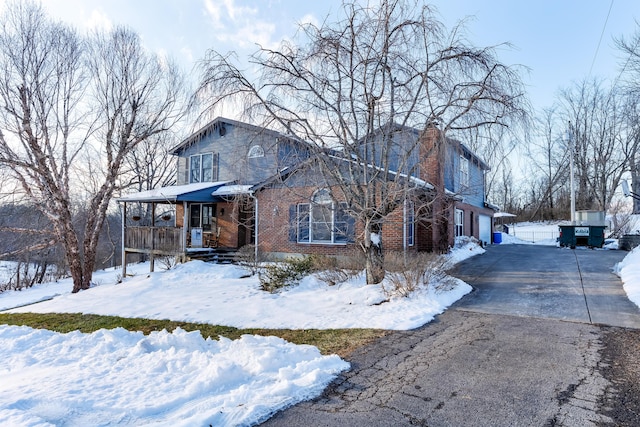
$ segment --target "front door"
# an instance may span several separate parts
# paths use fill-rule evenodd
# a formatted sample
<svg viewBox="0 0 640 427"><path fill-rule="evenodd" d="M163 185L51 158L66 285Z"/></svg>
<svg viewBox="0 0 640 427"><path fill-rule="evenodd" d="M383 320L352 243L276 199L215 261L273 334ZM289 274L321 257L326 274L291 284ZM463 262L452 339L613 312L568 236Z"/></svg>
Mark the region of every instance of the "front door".
<svg viewBox="0 0 640 427"><path fill-rule="evenodd" d="M202 228L204 232L209 232L214 231L216 221L215 218L215 204L206 204L192 203L190 206L190 219L189 228Z"/></svg>
<svg viewBox="0 0 640 427"><path fill-rule="evenodd" d="M248 209L243 206L239 212L238 237L238 244L237 244L239 248L249 244L253 243L254 236L253 232L254 228L253 215L253 211Z"/></svg>
<svg viewBox="0 0 640 427"><path fill-rule="evenodd" d="M190 229L197 228L201 228L201 221L202 205L200 204L191 204L190 207L190 218L189 227Z"/></svg>

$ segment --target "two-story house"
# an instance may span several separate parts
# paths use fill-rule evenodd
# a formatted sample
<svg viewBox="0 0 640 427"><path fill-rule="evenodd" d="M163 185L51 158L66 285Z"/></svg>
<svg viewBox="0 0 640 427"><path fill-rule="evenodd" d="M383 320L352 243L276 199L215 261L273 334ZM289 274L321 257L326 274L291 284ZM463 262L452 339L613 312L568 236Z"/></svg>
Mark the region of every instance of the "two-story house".
<svg viewBox="0 0 640 427"><path fill-rule="evenodd" d="M350 214L349 201L331 174L323 173L322 168L344 169L344 177L352 176L354 186L363 185L348 170L354 160L338 152L323 151L311 156L308 144L278 132L228 119L217 118L178 144L169 153L178 157L176 185L124 196L118 199L123 209L123 256L132 253L185 256L200 251L233 250L252 243L263 253L275 256L316 253L330 255L347 254L355 248L364 228ZM490 243L493 212L485 202L484 173L489 167L460 142L444 137L438 129L430 128L425 131L397 126L390 151L382 148L383 141L390 133L369 136L360 143L360 149L366 150L366 170L385 171L380 178L406 182L411 191L398 196L397 207L385 220L381 235L385 250L445 250L452 245L456 236L469 235ZM151 204L151 224L139 224L132 220L131 213L138 204ZM156 213L160 210L164 219L156 221Z"/></svg>
<svg viewBox="0 0 640 427"><path fill-rule="evenodd" d="M491 243L493 210L485 199L484 176L488 166L459 141L447 138L435 127L423 131L393 124L393 129L388 128L361 140L357 158L369 160L353 167L345 164L353 161L348 157L337 154L332 161L312 158L281 175L278 179L259 186L260 246L264 252L280 256L295 253L335 255L348 255L355 247L354 243L363 237L363 225L349 217L348 196L337 182L335 173L326 173L327 169L339 170L342 183L351 179L354 186L363 185L357 175L378 173L376 179L393 181L393 188L404 187L396 193L395 210L384 218L381 240L386 251L445 251L452 246L456 236L474 236L486 244Z"/></svg>
<svg viewBox="0 0 640 427"><path fill-rule="evenodd" d="M123 211L123 263L125 267L127 254L140 253L147 254L151 257L168 255L185 256L199 252L210 252L212 248L236 249L255 241L256 199L251 188L277 174L282 169L297 163L308 156L305 144L278 132L229 119L218 117L171 149L169 154L177 156L176 185L122 196L118 199ZM151 218L148 224L142 224L136 209L143 204L151 206Z"/></svg>

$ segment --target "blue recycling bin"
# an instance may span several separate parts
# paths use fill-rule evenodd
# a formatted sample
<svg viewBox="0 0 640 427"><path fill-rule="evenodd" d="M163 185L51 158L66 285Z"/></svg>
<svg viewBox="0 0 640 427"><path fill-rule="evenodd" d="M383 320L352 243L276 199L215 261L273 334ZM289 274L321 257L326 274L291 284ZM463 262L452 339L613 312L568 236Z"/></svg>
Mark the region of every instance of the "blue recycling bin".
<svg viewBox="0 0 640 427"><path fill-rule="evenodd" d="M493 235L493 240L494 244L498 244L502 243L502 233L500 232L494 232Z"/></svg>

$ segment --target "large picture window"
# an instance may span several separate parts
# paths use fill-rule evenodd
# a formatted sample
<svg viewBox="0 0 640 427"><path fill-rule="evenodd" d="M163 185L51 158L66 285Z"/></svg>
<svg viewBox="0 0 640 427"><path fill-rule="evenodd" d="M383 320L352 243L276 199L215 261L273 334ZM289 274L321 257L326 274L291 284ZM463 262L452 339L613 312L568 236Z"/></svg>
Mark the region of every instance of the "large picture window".
<svg viewBox="0 0 640 427"><path fill-rule="evenodd" d="M194 155L190 157L190 166L189 183L208 182L213 182L218 180L218 153L205 153L203 154Z"/></svg>
<svg viewBox="0 0 640 427"><path fill-rule="evenodd" d="M315 243L338 244L352 242L354 235L354 220L347 212L347 203L335 203L326 189L323 189L316 192L312 199L312 203L305 203L296 205L292 213L295 217L295 233L297 242L302 243Z"/></svg>

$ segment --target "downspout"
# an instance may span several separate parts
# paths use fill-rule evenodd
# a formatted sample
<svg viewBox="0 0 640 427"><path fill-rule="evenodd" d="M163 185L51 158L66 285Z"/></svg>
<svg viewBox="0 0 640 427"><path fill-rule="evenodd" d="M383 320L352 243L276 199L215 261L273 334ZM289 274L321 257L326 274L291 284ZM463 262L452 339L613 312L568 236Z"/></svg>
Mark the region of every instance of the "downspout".
<svg viewBox="0 0 640 427"><path fill-rule="evenodd" d="M402 232L403 240L403 251L405 264L406 266L407 256L407 202L406 197L403 203L403 234Z"/></svg>
<svg viewBox="0 0 640 427"><path fill-rule="evenodd" d="M249 195L254 201L255 206L254 209L255 213L254 214L254 252L255 262L258 263L258 247L259 241L258 237L259 225L259 221L258 210L259 206L258 199L253 192L250 192Z"/></svg>

